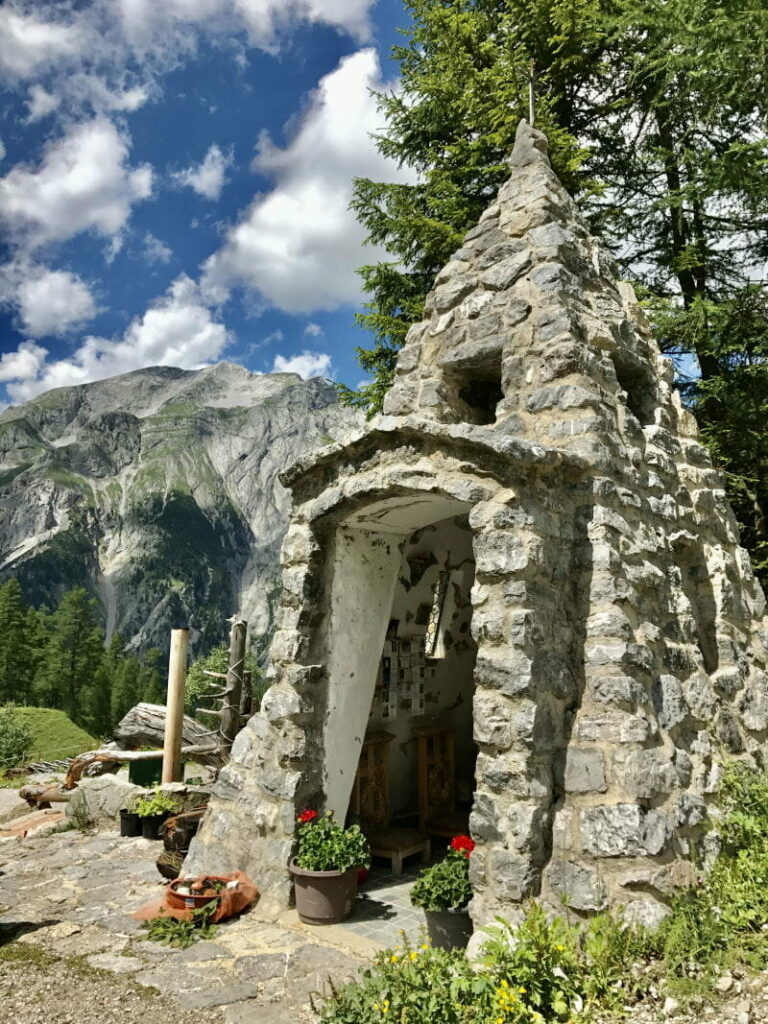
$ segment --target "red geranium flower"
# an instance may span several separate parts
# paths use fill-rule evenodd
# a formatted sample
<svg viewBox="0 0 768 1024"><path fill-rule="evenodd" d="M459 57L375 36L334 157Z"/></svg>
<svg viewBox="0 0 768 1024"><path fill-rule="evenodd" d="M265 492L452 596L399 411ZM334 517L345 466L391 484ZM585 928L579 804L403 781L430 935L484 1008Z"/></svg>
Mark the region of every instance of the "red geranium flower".
<svg viewBox="0 0 768 1024"><path fill-rule="evenodd" d="M452 838L449 845L451 850L462 853L463 853L467 858L475 848L475 843L468 835L459 835Z"/></svg>
<svg viewBox="0 0 768 1024"><path fill-rule="evenodd" d="M314 820L318 817L318 812L311 809L307 809L300 813L297 819L300 824L305 824L310 822Z"/></svg>

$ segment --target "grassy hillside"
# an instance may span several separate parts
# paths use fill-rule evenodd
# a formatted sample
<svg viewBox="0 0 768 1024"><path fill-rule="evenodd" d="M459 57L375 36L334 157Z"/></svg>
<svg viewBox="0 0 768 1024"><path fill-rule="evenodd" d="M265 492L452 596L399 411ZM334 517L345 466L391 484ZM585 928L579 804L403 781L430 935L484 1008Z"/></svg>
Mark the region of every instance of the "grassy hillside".
<svg viewBox="0 0 768 1024"><path fill-rule="evenodd" d="M22 707L14 709L33 734L33 742L29 757L29 761L56 760L76 755L88 750L98 749L99 742L82 729L73 723L63 711L54 709L34 707Z"/></svg>

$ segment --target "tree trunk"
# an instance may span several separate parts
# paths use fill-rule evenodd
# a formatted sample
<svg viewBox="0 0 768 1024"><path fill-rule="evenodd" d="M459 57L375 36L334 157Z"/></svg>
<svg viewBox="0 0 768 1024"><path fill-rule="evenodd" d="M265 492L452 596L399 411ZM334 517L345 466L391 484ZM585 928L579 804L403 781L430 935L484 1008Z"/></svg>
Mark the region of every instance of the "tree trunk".
<svg viewBox="0 0 768 1024"><path fill-rule="evenodd" d="M130 710L114 729L114 740L120 749L134 749L138 747L149 747L162 748L165 731L166 707L145 703L140 703ZM183 747L196 746L214 746L220 741L216 732L212 732L203 725L185 714L183 720L182 743ZM221 765L221 757L217 754L201 754L195 757L200 763L213 766Z"/></svg>

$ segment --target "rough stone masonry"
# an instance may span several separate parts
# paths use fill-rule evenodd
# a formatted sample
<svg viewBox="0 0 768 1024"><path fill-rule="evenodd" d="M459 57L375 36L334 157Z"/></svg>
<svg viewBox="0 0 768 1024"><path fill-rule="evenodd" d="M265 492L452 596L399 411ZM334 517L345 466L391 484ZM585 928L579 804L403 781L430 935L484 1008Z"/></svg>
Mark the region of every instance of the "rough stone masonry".
<svg viewBox="0 0 768 1024"><path fill-rule="evenodd" d="M767 626L764 599L738 535L722 482L672 384L672 365L660 353L633 292L588 230L548 162L546 137L522 122L510 161L512 175L438 277L425 305L425 320L410 329L383 414L343 444L331 445L283 474L295 506L283 547L283 592L269 670L271 685L260 710L238 737L189 862L195 870L244 868L278 904L289 898L288 868L296 811L306 806L345 808L366 723L400 547L410 531L448 516L467 515L475 554L472 633L477 645L472 722L478 753L471 830L478 845L471 862L476 925L500 913L513 918L519 901L531 896L584 913L623 903L629 920L658 923L674 889L687 883L712 845L706 822L715 813L720 765L726 758L759 752L768 736Z"/></svg>

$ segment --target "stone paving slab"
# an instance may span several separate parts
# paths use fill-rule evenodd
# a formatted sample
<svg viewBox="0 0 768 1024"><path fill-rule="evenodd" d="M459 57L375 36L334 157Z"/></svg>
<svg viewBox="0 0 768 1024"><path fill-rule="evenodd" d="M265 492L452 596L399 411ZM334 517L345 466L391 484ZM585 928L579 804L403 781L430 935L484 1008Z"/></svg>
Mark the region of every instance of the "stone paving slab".
<svg viewBox="0 0 768 1024"><path fill-rule="evenodd" d="M314 1021L309 998L324 989L330 977L337 983L357 973L378 944L343 927L312 928L299 922L294 911L263 920L257 907L236 920L219 926L215 937L179 951L144 939L142 924L129 915L132 910L161 894L163 883L153 864L161 845L144 839L122 839L113 833L89 834L66 830L0 847L0 942L11 940L42 948L62 957L83 956L92 967L131 977L138 985L156 989L188 1011L216 1009L225 1024L309 1024Z"/></svg>

